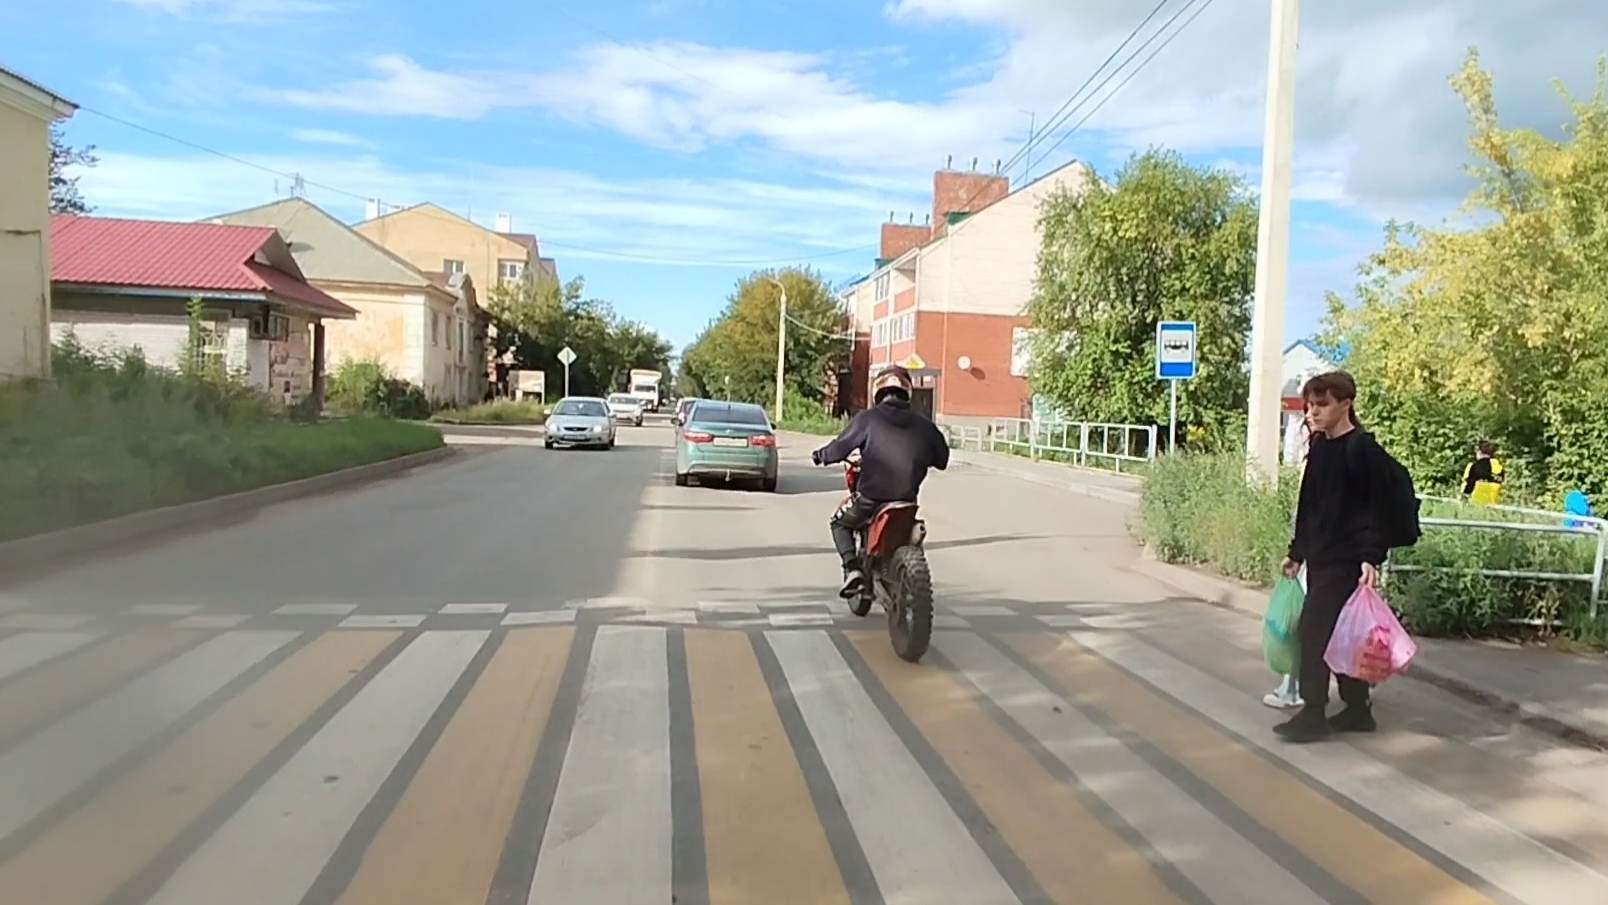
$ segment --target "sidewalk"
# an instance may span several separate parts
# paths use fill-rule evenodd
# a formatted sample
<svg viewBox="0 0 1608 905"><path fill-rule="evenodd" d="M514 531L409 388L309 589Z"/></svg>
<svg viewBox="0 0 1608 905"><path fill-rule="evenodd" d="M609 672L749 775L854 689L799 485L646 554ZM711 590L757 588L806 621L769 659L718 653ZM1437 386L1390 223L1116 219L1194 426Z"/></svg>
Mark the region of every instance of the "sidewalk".
<svg viewBox="0 0 1608 905"><path fill-rule="evenodd" d="M1530 726L1580 744L1608 751L1608 659L1495 642L1462 641L1418 638L1420 651L1409 675L1460 697L1507 714ZM1138 504L1140 481L1136 478L992 453L956 450L955 459L968 465L1114 502ZM1148 555L1141 560L1138 570L1206 603L1260 618L1268 600L1266 592L1202 570L1161 562Z"/></svg>

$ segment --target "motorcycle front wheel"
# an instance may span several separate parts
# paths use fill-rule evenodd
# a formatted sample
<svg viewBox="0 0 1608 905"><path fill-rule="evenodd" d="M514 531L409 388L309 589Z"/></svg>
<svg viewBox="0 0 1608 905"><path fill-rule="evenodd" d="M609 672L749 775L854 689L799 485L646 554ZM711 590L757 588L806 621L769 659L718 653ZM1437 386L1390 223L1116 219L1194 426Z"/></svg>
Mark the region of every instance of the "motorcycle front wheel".
<svg viewBox="0 0 1608 905"><path fill-rule="evenodd" d="M911 663L918 662L929 649L933 627L934 605L930 570L922 547L907 545L895 551L887 566L888 590L892 595L891 605L888 609L889 631L893 648L900 658Z"/></svg>

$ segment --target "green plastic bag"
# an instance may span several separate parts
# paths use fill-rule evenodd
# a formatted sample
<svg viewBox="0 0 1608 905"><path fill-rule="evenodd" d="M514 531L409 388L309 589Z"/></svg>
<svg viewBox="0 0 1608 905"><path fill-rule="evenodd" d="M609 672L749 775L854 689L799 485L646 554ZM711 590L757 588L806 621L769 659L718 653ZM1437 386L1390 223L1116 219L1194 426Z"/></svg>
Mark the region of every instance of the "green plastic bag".
<svg viewBox="0 0 1608 905"><path fill-rule="evenodd" d="M1275 584L1263 622L1264 659L1271 670L1280 675L1295 675L1298 669L1299 653L1296 629L1304 602L1304 593L1298 581L1283 576Z"/></svg>

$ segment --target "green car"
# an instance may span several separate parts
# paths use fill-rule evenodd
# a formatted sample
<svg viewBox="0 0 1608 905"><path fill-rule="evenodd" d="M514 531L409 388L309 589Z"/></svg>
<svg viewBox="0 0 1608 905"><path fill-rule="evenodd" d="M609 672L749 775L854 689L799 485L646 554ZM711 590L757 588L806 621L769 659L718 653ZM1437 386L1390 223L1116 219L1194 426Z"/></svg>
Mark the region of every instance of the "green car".
<svg viewBox="0 0 1608 905"><path fill-rule="evenodd" d="M757 405L733 402L698 400L677 428L675 481L678 486L687 486L695 480L746 481L757 482L765 492L775 492L778 480L779 464L775 435L764 409Z"/></svg>

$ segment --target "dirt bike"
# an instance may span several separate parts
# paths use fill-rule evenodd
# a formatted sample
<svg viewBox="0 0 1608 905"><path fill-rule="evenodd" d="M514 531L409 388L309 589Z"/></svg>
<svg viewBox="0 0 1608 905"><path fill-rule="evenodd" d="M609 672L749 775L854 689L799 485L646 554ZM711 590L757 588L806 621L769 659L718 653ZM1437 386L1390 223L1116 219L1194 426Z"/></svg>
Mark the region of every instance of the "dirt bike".
<svg viewBox="0 0 1608 905"><path fill-rule="evenodd" d="M910 502L884 504L873 517L865 530L856 533L861 570L865 577L861 591L849 601L852 612L858 616L866 616L874 604L880 604L886 613L892 646L899 657L909 662L918 662L929 648L933 626L934 604L930 571L923 547L926 536L925 522L918 517L918 504ZM845 463L845 481L850 497L854 493L860 470L858 459Z"/></svg>

